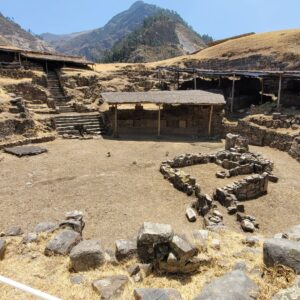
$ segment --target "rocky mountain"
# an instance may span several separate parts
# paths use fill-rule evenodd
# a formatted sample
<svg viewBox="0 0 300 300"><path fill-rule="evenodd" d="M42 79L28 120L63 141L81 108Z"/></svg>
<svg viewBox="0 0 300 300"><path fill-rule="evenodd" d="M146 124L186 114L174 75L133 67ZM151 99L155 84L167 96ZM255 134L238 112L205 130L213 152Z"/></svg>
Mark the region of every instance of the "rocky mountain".
<svg viewBox="0 0 300 300"><path fill-rule="evenodd" d="M5 45L9 45L21 48L26 50L43 51L54 51L54 49L49 46L46 42L40 39L29 32L21 28L22 27L10 19L5 17L0 13L0 44Z"/></svg>
<svg viewBox="0 0 300 300"><path fill-rule="evenodd" d="M81 55L97 62L107 59L107 52L111 50L115 45L119 45L120 42L130 34L143 26L146 19L154 16L166 11L154 5L147 4L142 1L137 1L127 10L113 17L104 27L90 31L64 35L55 35L47 33L40 36L49 43L59 52L72 55ZM164 24L163 31L176 32L177 38L172 35L174 43L177 44L177 47L169 46L164 51L165 54L160 56L166 58L179 54L191 52L203 47L203 42L200 37L186 25L180 17L181 21L177 20L177 24L169 23L173 28L169 31ZM159 33L161 30L159 22L156 22L152 31L157 30ZM149 53L149 58L152 59L154 53ZM181 46L184 51L177 51ZM147 57L142 61L149 61ZM168 34L163 34L165 39ZM169 40L164 44L168 45ZM149 49L150 52L156 49ZM150 39L150 31L148 36Z"/></svg>
<svg viewBox="0 0 300 300"><path fill-rule="evenodd" d="M106 62L146 62L155 61L187 54L197 51L206 47L206 45L199 34L192 30L178 14L174 12L166 10L161 10L160 12L151 17L145 19L143 25L141 26L114 45L111 50L106 53L104 60Z"/></svg>

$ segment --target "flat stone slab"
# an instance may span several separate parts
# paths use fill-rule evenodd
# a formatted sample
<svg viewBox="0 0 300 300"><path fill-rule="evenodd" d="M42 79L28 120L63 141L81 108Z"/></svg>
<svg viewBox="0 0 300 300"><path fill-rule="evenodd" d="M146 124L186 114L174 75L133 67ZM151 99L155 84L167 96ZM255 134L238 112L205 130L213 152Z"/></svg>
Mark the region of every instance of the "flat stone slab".
<svg viewBox="0 0 300 300"><path fill-rule="evenodd" d="M4 151L7 153L18 156L19 157L25 156L38 155L44 153L48 151L47 149L35 146L18 146L14 147L4 148Z"/></svg>
<svg viewBox="0 0 300 300"><path fill-rule="evenodd" d="M296 273L296 274L300 274L300 242L284 239L269 239L264 242L263 249L263 256L264 262L267 267L272 267L279 264L292 268Z"/></svg>
<svg viewBox="0 0 300 300"><path fill-rule="evenodd" d="M181 294L175 289L171 289L147 288L140 288L134 290L134 299L137 300L182 300Z"/></svg>
<svg viewBox="0 0 300 300"><path fill-rule="evenodd" d="M211 283L204 287L202 291L194 300L223 300L227 299L246 300L251 300L256 299L258 295L259 289L256 283L249 278L243 271L237 270L226 274L223 276L212 281Z"/></svg>
<svg viewBox="0 0 300 300"><path fill-rule="evenodd" d="M36 233L40 233L45 232L50 233L54 231L58 228L58 225L52 222L42 222L38 224L37 224L34 229L35 234Z"/></svg>
<svg viewBox="0 0 300 300"><path fill-rule="evenodd" d="M44 252L46 256L57 255L65 255L69 254L73 247L81 241L81 235L78 233L74 231L70 230L64 230L58 234L51 240L48 243L46 247Z"/></svg>
<svg viewBox="0 0 300 300"><path fill-rule="evenodd" d="M74 270L77 272L84 271L95 268L104 264L105 260L105 253L103 249L100 241L96 240L84 240L77 245L71 250L70 257L72 268Z"/></svg>
<svg viewBox="0 0 300 300"><path fill-rule="evenodd" d="M122 299L122 297L121 296L127 283L128 283L129 278L127 276L123 275L115 275L117 276L105 277L100 279L93 282L92 285L95 291L99 294L100 294L100 299L106 300L113 299Z"/></svg>

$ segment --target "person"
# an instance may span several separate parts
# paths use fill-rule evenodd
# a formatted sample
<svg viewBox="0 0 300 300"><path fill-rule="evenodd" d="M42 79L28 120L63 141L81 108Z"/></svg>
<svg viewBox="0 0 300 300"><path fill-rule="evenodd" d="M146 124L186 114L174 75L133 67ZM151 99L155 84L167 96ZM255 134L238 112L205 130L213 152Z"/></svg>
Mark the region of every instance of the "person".
<svg viewBox="0 0 300 300"><path fill-rule="evenodd" d="M82 138L83 136L84 138L84 133L87 133L87 131L85 127L83 126L85 125L79 124L78 124L74 126L74 129L77 130L78 130L78 131Z"/></svg>

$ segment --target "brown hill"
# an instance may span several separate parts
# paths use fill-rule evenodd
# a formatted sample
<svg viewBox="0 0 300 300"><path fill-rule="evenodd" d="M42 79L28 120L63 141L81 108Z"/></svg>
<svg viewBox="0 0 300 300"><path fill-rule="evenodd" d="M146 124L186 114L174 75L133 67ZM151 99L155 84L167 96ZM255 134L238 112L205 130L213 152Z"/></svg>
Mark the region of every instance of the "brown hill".
<svg viewBox="0 0 300 300"><path fill-rule="evenodd" d="M195 67L209 69L245 69L260 70L264 69L283 70L300 70L300 29L286 30L257 34L233 40L230 40L215 46L209 47L195 54L187 56L183 56L155 63L154 66L177 65L185 67Z"/></svg>

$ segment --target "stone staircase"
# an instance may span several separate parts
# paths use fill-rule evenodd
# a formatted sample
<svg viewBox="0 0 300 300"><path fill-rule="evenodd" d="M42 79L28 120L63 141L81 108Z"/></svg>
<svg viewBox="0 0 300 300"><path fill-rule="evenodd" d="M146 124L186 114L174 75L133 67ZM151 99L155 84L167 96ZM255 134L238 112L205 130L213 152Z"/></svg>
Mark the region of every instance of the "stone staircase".
<svg viewBox="0 0 300 300"><path fill-rule="evenodd" d="M100 135L105 133L105 125L101 114L75 114L69 115L58 116L54 118L55 122L56 129L59 135L79 135L79 131L75 129L75 125L83 125L88 134L95 135Z"/></svg>
<svg viewBox="0 0 300 300"><path fill-rule="evenodd" d="M47 81L48 89L51 95L55 102L55 104L58 109L59 113L70 113L75 112L75 108L69 104L68 103L65 95L64 94L59 78L56 71L52 70L49 70L47 74Z"/></svg>

